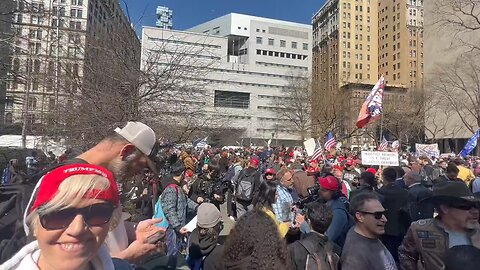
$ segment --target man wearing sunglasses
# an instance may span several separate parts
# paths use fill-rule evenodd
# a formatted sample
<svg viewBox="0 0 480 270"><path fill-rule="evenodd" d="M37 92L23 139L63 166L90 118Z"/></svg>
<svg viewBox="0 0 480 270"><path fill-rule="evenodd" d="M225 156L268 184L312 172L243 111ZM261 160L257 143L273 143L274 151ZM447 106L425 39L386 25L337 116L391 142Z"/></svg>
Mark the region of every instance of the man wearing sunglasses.
<svg viewBox="0 0 480 270"><path fill-rule="evenodd" d="M412 223L399 249L400 263L402 269L409 270L417 270L419 261L423 265L423 269L427 270L436 269L444 269L444 261L448 249L455 246L466 245L470 245L480 248L480 226L478 222L479 216L479 199L474 197L472 193L464 183L459 181L450 181L433 186L433 197L429 198L426 202L432 202L439 215L436 218L420 220Z"/></svg>
<svg viewBox="0 0 480 270"><path fill-rule="evenodd" d="M348 233L342 254L341 259L342 270L396 270L397 268L394 258L388 250L379 239L385 232L385 224L387 223L386 212L376 195L372 193L361 193L354 197L350 205L352 215L354 216L356 225Z"/></svg>

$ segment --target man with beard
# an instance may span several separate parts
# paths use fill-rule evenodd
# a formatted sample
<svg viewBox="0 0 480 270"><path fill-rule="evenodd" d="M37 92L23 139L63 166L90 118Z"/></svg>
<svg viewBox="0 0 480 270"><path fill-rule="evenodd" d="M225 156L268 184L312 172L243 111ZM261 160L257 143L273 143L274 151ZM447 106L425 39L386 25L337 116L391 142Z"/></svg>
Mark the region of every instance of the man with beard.
<svg viewBox="0 0 480 270"><path fill-rule="evenodd" d="M354 216L356 225L348 232L341 258L342 270L397 270L395 261L388 249L383 245L379 238L385 233L385 226L387 219L385 215L386 211L374 193L363 193L354 197L351 203L351 212Z"/></svg>
<svg viewBox="0 0 480 270"><path fill-rule="evenodd" d="M112 134L87 151L79 155L75 160L82 163L87 163L101 166L106 168L112 172L116 181L122 183L143 172L146 167L153 171L156 171L155 160L159 148L154 131L148 126L140 122L129 122L122 128L117 127ZM106 243L112 256L129 261L131 263L139 263L152 252L157 251L157 245L147 243L147 237L159 232L161 229L153 225L160 221L156 219L149 219L136 224L125 221L120 221L117 227L107 235ZM125 213L124 213L121 218L130 216Z"/></svg>
<svg viewBox="0 0 480 270"><path fill-rule="evenodd" d="M434 218L421 220L412 223L399 249L400 263L402 269L407 270L417 270L420 262L425 270L444 269L445 265L445 260L448 249L455 246L470 245L480 248L480 226L478 222L479 216L479 199L474 197L472 193L464 183L459 181L451 181L436 185L433 189L433 197L430 198L438 212L438 216Z"/></svg>
<svg viewBox="0 0 480 270"><path fill-rule="evenodd" d="M350 159L350 158L346 160L345 166L343 174L343 178L342 180L347 182L350 186L353 189L359 186L359 181L360 175L355 169L354 164L355 166L353 159Z"/></svg>

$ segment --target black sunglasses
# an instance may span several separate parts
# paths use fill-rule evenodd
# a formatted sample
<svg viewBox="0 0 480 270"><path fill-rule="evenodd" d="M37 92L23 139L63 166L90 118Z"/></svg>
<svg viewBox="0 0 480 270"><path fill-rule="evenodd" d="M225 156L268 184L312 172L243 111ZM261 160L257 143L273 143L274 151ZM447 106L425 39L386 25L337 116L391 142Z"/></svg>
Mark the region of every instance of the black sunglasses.
<svg viewBox="0 0 480 270"><path fill-rule="evenodd" d="M386 216L387 211L370 212L361 211L357 211L363 214L366 214L373 215L375 219L380 220L385 214Z"/></svg>
<svg viewBox="0 0 480 270"><path fill-rule="evenodd" d="M114 209L114 205L107 203L98 203L82 208L70 208L64 209L40 216L40 222L43 227L47 230L58 230L62 229L67 228L77 215L81 214L85 224L91 227L97 226L101 226L109 222L112 216Z"/></svg>
<svg viewBox="0 0 480 270"><path fill-rule="evenodd" d="M480 204L478 203L453 203L449 205L450 207L458 209L467 211L473 209L471 208L480 209Z"/></svg>

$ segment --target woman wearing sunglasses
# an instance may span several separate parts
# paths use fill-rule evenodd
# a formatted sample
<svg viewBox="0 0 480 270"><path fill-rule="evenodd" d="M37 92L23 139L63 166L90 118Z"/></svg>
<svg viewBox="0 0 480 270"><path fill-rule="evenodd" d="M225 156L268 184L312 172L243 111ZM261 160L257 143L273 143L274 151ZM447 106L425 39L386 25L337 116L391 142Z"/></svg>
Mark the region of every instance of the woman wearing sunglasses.
<svg viewBox="0 0 480 270"><path fill-rule="evenodd" d="M116 269L107 249L103 244L109 230L114 228L120 217L118 188L111 172L99 166L84 164L73 164L60 167L46 174L36 186L26 211L25 227L27 236L33 236L35 240L27 245L8 261L1 265L0 269L61 270L89 269L94 270L111 270Z"/></svg>

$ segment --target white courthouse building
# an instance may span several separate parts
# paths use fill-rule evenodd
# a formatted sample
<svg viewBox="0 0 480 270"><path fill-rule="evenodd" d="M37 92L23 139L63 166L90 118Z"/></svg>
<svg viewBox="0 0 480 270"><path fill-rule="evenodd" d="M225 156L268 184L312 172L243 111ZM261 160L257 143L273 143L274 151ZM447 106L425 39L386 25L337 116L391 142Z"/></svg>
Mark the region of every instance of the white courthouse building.
<svg viewBox="0 0 480 270"><path fill-rule="evenodd" d="M192 102L202 107L206 114L215 115L217 120L211 123L220 128L229 128L237 130L231 142L243 140L244 144L262 144L270 139L278 144L285 143L293 144L300 139L299 135L278 112L279 101L283 99L289 83L293 77L304 76L309 78L312 64L312 29L309 25L232 13L183 31L159 29L154 27L143 27L142 36L142 67L147 70L155 61L159 67L171 68L171 60L180 54L185 55L181 59L188 65L194 67L205 66L205 75L190 79L204 85L202 89L190 89L203 97L200 101L192 94ZM164 105L170 103L165 98ZM172 99L171 104L179 101Z"/></svg>

